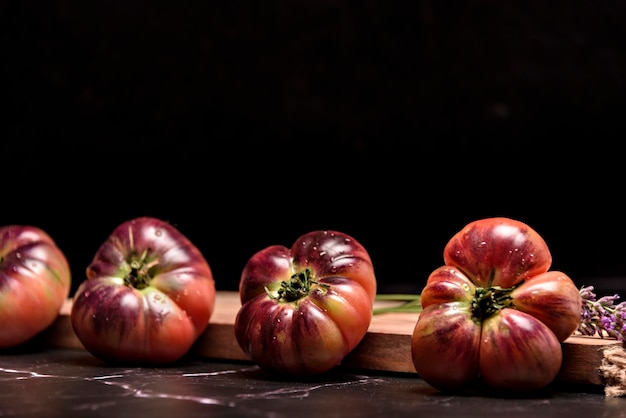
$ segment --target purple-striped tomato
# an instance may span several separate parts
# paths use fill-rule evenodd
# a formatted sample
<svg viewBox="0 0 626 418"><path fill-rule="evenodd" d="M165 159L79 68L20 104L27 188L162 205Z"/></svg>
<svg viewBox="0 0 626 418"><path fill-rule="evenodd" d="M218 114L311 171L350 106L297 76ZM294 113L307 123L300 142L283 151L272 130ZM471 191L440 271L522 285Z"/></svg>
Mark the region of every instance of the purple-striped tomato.
<svg viewBox="0 0 626 418"><path fill-rule="evenodd" d="M571 278L559 271L550 271L552 256L544 239L534 230L524 223L508 218L499 217L482 219L470 223L452 237L444 249L444 265L431 273L421 294L422 309L412 335L412 358L418 375L433 387L445 391L461 391L479 379L494 390L505 392L527 392L544 388L556 378L562 363L562 342L576 330L580 322L582 305L580 293Z"/></svg>
<svg viewBox="0 0 626 418"><path fill-rule="evenodd" d="M0 348L11 348L26 342L51 325L58 316L63 304L69 296L71 284L71 274L68 262L64 254L47 233L38 227L18 225L0 226Z"/></svg>
<svg viewBox="0 0 626 418"><path fill-rule="evenodd" d="M140 217L120 224L100 247L86 270L86 279L79 286L74 296L71 312L71 321L75 334L87 350L97 358L109 363L166 364L179 360L186 354L207 326L215 304L216 291L212 271L200 250L185 236L170 223L151 217Z"/></svg>
<svg viewBox="0 0 626 418"><path fill-rule="evenodd" d="M273 374L287 376L308 376L323 373L338 365L349 352L353 350L366 334L372 318L377 285L372 262L366 249L355 239L344 233L333 231L313 231L298 238L290 248L279 245L270 246L254 254L245 265L240 279L239 292L242 305L235 319L235 334L240 347L260 368Z"/></svg>

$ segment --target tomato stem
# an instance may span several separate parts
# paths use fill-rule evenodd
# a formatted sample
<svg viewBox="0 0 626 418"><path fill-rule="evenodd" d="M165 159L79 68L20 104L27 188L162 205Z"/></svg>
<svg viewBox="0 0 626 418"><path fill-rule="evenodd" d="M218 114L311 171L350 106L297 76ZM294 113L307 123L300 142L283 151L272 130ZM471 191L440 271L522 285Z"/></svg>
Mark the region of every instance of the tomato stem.
<svg viewBox="0 0 626 418"><path fill-rule="evenodd" d="M510 306L512 302L511 292L515 288L503 288L495 286L488 288L477 288L472 302L472 315L476 320L481 321L494 314L500 310ZM403 302L397 305L373 308L373 315L388 313L418 313L422 311L421 298L421 294L381 294L376 296L376 301L392 301Z"/></svg>
<svg viewBox="0 0 626 418"><path fill-rule="evenodd" d="M375 315L386 313L418 313L422 311L421 302L421 294L380 294L375 297L376 301L391 301L404 302L398 305L374 308L372 313Z"/></svg>
<svg viewBox="0 0 626 418"><path fill-rule="evenodd" d="M149 286L151 279L151 275L149 274L149 270L159 263L158 257L149 262L147 261L148 251L146 250L138 257L134 254L128 262L131 270L124 278L124 283L128 286L141 290Z"/></svg>
<svg viewBox="0 0 626 418"><path fill-rule="evenodd" d="M476 320L482 321L502 309L511 305L512 301L511 293L514 288L508 288L504 289L498 286L487 288L476 288L475 294L472 303L472 314Z"/></svg>
<svg viewBox="0 0 626 418"><path fill-rule="evenodd" d="M278 300L282 300L286 302L292 302L306 296L310 293L311 287L314 283L325 288L329 288L330 286L326 284L322 284L312 279L313 272L309 267L303 270L292 275L289 280L282 281L276 295L272 294L269 289L265 287L266 292L271 299Z"/></svg>

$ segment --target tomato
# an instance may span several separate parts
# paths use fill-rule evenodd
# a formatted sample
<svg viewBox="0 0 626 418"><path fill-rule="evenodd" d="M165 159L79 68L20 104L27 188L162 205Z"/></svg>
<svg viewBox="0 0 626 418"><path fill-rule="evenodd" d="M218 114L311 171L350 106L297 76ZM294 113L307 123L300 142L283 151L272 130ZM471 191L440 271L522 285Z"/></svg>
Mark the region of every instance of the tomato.
<svg viewBox="0 0 626 418"><path fill-rule="evenodd" d="M9 225L0 228L0 348L10 348L26 342L51 325L58 316L60 309L69 295L71 283L71 274L68 262L63 252L46 232L34 226Z"/></svg>
<svg viewBox="0 0 626 418"><path fill-rule="evenodd" d="M446 391L461 391L479 379L494 390L509 392L526 392L544 388L556 378L562 363L561 343L577 329L581 317L582 301L578 289L570 277L560 271L550 271L552 256L546 243L540 235L526 224L509 218L498 217L475 220L453 236L444 249L444 264L431 273L421 294L422 309L412 335L412 358L418 375L434 387Z"/></svg>
<svg viewBox="0 0 626 418"><path fill-rule="evenodd" d="M338 365L347 354L355 348L365 335L370 325L377 285L371 258L364 247L349 235L335 231L313 231L298 238L290 248L279 245L272 245L254 254L245 265L240 279L239 290L242 305L235 319L235 334L240 347L259 367L273 374L291 376L308 376L322 373Z"/></svg>
<svg viewBox="0 0 626 418"><path fill-rule="evenodd" d="M115 363L164 364L176 361L186 354L207 326L215 304L215 283L209 264L196 246L171 224L152 217L141 217L120 224L100 247L86 270L86 279L79 286L74 296L71 314L71 322L76 335L87 350L102 361Z"/></svg>

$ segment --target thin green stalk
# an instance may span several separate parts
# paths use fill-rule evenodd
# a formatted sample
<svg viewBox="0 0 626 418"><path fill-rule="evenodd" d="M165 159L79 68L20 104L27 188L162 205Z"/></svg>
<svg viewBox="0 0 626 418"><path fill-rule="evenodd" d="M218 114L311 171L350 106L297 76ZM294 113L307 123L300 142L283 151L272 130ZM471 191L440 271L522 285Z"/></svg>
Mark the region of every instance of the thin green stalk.
<svg viewBox="0 0 626 418"><path fill-rule="evenodd" d="M391 301L404 302L396 306L382 307L373 309L373 314L376 315L386 313L418 313L422 311L420 294L380 294L376 296L376 301Z"/></svg>

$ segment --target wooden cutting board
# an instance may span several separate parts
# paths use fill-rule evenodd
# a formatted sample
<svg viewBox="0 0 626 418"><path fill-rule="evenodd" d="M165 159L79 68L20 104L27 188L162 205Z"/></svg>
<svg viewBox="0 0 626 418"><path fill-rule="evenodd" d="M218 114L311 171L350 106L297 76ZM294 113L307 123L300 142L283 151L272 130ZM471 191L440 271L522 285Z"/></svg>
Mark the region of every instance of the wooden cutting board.
<svg viewBox="0 0 626 418"><path fill-rule="evenodd" d="M368 332L362 341L341 363L345 367L386 372L416 373L411 358L411 336L419 315L415 313L385 313L374 316ZM192 354L203 358L242 361L251 361L237 344L234 334L234 321L240 305L238 292L217 291L216 306L207 329L201 336L192 350ZM604 385L603 377L598 370L604 357L604 349L621 343L614 339L573 335L562 343L563 353L563 364L557 379L571 384ZM49 346L84 349L72 329L70 320L71 300L67 300L58 318L42 335L42 341ZM390 302L376 302L375 307L389 306Z"/></svg>

